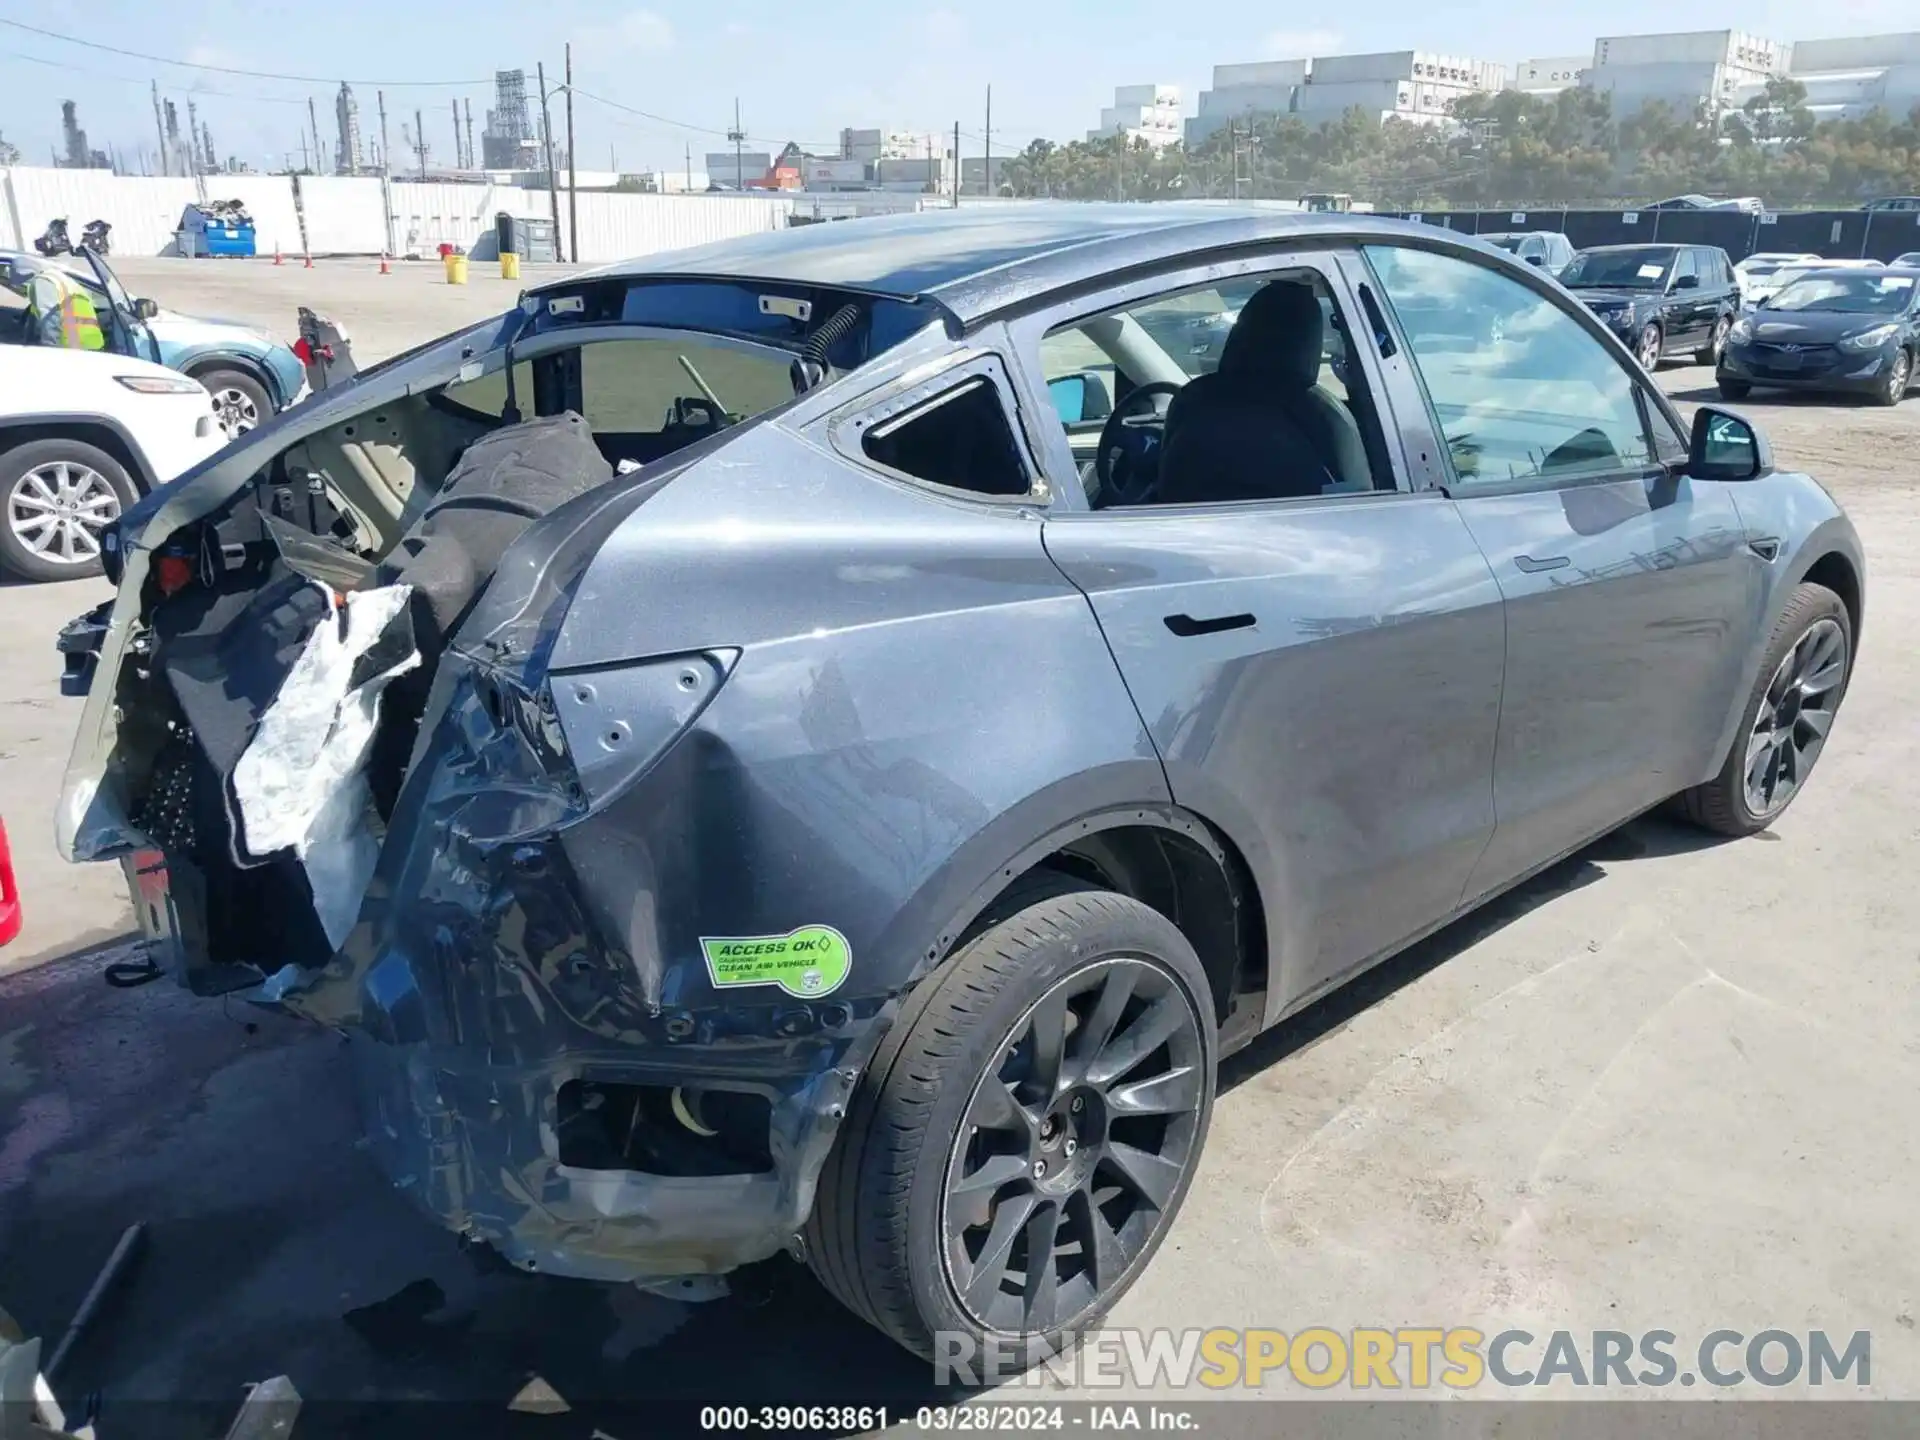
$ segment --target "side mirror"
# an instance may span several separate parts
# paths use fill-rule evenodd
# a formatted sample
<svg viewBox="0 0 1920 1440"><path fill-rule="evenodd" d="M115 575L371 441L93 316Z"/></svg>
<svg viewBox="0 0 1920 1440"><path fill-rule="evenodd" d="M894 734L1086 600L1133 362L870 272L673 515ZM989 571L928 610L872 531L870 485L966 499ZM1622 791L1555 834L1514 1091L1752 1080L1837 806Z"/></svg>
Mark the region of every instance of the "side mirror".
<svg viewBox="0 0 1920 1440"><path fill-rule="evenodd" d="M133 312L136 318L142 321L147 321L156 317L159 312L159 307L156 301L149 298L138 298L133 303Z"/></svg>
<svg viewBox="0 0 1920 1440"><path fill-rule="evenodd" d="M1762 433L1748 420L1736 412L1702 404L1695 412L1691 433L1687 471L1692 477L1705 480L1743 481L1760 478L1772 472L1773 463L1770 446Z"/></svg>
<svg viewBox="0 0 1920 1440"><path fill-rule="evenodd" d="M1680 275L1674 280L1672 288L1677 291L1695 289L1699 288L1700 282L1698 275Z"/></svg>
<svg viewBox="0 0 1920 1440"><path fill-rule="evenodd" d="M1061 423L1068 426L1105 419L1111 414L1111 405L1105 388L1097 376L1088 371L1058 378L1048 383L1049 394Z"/></svg>

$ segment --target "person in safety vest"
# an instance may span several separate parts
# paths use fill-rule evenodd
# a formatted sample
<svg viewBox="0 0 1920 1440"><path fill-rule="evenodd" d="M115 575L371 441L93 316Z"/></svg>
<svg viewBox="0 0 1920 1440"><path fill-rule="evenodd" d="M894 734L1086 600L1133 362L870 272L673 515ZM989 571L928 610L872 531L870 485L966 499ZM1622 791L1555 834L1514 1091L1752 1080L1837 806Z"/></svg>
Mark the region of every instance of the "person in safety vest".
<svg viewBox="0 0 1920 1440"><path fill-rule="evenodd" d="M107 349L106 338L94 299L88 288L59 266L48 264L40 267L32 276L27 288L28 310L28 339L43 345L85 350Z"/></svg>

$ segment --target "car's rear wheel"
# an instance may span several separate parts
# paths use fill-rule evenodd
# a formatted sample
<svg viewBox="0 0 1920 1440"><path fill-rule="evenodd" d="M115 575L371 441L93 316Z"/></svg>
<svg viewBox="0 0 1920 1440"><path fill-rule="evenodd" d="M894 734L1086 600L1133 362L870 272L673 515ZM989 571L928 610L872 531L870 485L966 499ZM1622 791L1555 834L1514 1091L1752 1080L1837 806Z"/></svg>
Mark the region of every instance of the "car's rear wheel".
<svg viewBox="0 0 1920 1440"><path fill-rule="evenodd" d="M1752 385L1746 381L1721 377L1717 379L1717 387L1720 395L1726 399L1736 401L1744 399L1751 393Z"/></svg>
<svg viewBox="0 0 1920 1440"><path fill-rule="evenodd" d="M1911 355L1904 349L1897 352L1890 366L1881 388L1875 395L1875 399L1883 406L1897 406L1905 396L1912 380L1913 362Z"/></svg>
<svg viewBox="0 0 1920 1440"><path fill-rule="evenodd" d="M1734 742L1718 776L1680 796L1682 813L1705 828L1734 837L1752 834L1769 826L1798 795L1825 745L1848 683L1852 653L1851 621L1842 600L1825 586L1808 583L1797 586L1778 620Z"/></svg>
<svg viewBox="0 0 1920 1440"><path fill-rule="evenodd" d="M251 375L236 369L215 369L195 375L211 394L214 413L227 437L232 439L258 426L274 414L272 402L264 386Z"/></svg>
<svg viewBox="0 0 1920 1440"><path fill-rule="evenodd" d="M1694 354L1696 362L1705 365L1715 363L1724 347L1732 323L1730 318L1724 315L1716 321L1707 346Z"/></svg>
<svg viewBox="0 0 1920 1440"><path fill-rule="evenodd" d="M1656 369L1660 361L1663 348L1663 339L1661 330L1658 324L1650 323L1643 328L1637 340L1635 350L1636 356L1645 369L1650 373Z"/></svg>
<svg viewBox="0 0 1920 1440"><path fill-rule="evenodd" d="M101 574L101 535L137 497L137 491L121 462L97 447L75 439L51 438L26 442L0 453L0 570L29 581L52 581Z"/></svg>
<svg viewBox="0 0 1920 1440"><path fill-rule="evenodd" d="M1214 1094L1216 1046L1206 975L1191 946L1167 918L1130 898L1061 878L975 935L911 995L864 1076L822 1180L804 1238L810 1264L835 1297L911 1351L941 1355L979 1365L990 1354L1008 1371L1034 1363L1098 1321L1145 1268L1183 1201L1206 1134Z"/></svg>

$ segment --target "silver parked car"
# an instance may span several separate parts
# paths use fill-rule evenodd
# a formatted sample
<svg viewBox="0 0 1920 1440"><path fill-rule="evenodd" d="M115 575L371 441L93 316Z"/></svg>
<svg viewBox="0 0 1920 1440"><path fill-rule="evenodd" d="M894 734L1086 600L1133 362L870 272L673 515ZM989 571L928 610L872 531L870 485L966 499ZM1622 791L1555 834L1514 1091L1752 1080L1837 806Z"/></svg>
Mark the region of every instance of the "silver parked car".
<svg viewBox="0 0 1920 1440"><path fill-rule="evenodd" d="M1399 949L1663 801L1723 836L1764 830L1806 785L1844 696L1862 623L1865 569L1855 530L1818 482L1776 466L1764 435L1734 412L1703 405L1690 428L1610 331L1541 271L1431 225L1197 206L971 207L809 228L653 257L532 289L514 311L325 390L135 507L114 548L120 598L67 630L67 689L87 696L59 817L70 858L122 862L169 968L190 989L276 1004L353 1036L374 1155L432 1217L527 1269L663 1286L792 1250L847 1306L922 1355L940 1331L995 1338L1027 1362L1100 1317L1141 1273L1181 1207L1206 1139L1219 1057ZM1185 354L1192 328L1139 317L1239 307L1215 365Z"/></svg>

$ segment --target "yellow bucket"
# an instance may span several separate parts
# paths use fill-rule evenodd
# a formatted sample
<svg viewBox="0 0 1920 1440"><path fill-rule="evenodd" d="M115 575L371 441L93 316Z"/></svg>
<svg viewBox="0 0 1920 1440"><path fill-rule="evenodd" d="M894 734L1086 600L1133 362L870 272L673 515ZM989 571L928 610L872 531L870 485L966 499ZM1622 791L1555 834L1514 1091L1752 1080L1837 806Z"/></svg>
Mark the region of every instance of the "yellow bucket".
<svg viewBox="0 0 1920 1440"><path fill-rule="evenodd" d="M446 282L455 285L465 285L468 280L468 258L463 254L451 253L445 257Z"/></svg>
<svg viewBox="0 0 1920 1440"><path fill-rule="evenodd" d="M507 252L500 255L500 270L501 278L507 280L516 280L520 278L520 256L516 253Z"/></svg>

